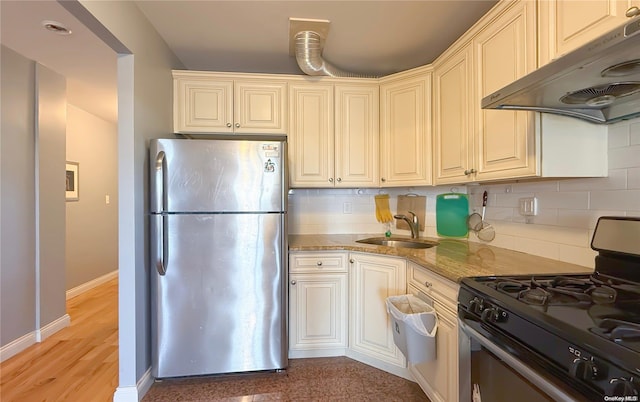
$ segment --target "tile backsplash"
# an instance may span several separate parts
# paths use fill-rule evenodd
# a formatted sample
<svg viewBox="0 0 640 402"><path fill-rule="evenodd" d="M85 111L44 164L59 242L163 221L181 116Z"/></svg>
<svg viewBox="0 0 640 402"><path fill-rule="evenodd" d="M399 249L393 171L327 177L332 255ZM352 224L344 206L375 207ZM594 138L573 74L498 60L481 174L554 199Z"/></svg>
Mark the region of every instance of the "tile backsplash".
<svg viewBox="0 0 640 402"><path fill-rule="evenodd" d="M471 209L481 212L482 193L486 190L489 195L485 218L496 228L496 239L490 243L496 246L586 266L593 267L595 253L590 248L590 242L598 217L605 215L628 216L640 216L640 118L608 126L608 156L609 176L605 178L571 179L528 181L492 184L380 189L294 189L289 196L289 233L294 234L333 233L359 233L382 234L385 230L385 225L377 222L375 216L374 194L389 193L392 213L396 211L397 195L411 193L427 196L426 227L423 236L437 237L435 213L436 195L447 192L469 193ZM519 200L524 197L533 197L537 199L538 215L530 217L519 215ZM407 230L397 230L392 222L392 232L409 235ZM469 240L478 241L474 234L469 234Z"/></svg>

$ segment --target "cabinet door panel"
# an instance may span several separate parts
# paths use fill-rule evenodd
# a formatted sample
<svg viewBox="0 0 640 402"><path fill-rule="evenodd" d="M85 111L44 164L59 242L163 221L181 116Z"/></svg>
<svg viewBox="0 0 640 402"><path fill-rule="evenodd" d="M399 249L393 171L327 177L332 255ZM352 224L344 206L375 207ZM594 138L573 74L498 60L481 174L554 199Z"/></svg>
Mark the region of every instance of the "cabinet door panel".
<svg viewBox="0 0 640 402"><path fill-rule="evenodd" d="M190 133L206 133L210 132L225 133L234 131L231 124L233 120L233 81L215 80L199 80L179 79L174 82L174 128L175 132Z"/></svg>
<svg viewBox="0 0 640 402"><path fill-rule="evenodd" d="M435 86L435 148L436 184L466 181L470 179L464 172L474 167L472 132L473 119L471 73L471 47L468 45L436 68L434 76Z"/></svg>
<svg viewBox="0 0 640 402"><path fill-rule="evenodd" d="M263 83L236 81L234 101L235 105L234 109L235 133L263 133L286 134L286 95L287 83Z"/></svg>
<svg viewBox="0 0 640 402"><path fill-rule="evenodd" d="M429 129L430 107L430 72L423 77L413 78L391 83L381 84L381 161L382 167L381 182L382 186L424 185L431 184L431 134Z"/></svg>
<svg viewBox="0 0 640 402"><path fill-rule="evenodd" d="M290 349L296 350L346 347L346 296L347 274L297 274L291 275L290 294Z"/></svg>
<svg viewBox="0 0 640 402"><path fill-rule="evenodd" d="M347 187L362 186L373 187L379 185L379 138L378 131L379 112L379 91L377 86L364 87L337 85L335 89L336 103L335 130L335 162L336 186L343 186Z"/></svg>
<svg viewBox="0 0 640 402"><path fill-rule="evenodd" d="M625 13L629 7L640 5L640 1L634 0L577 0L569 1L547 0L540 3L540 65L544 65L550 61L579 47L622 24L627 20Z"/></svg>
<svg viewBox="0 0 640 402"><path fill-rule="evenodd" d="M455 315L437 303L433 303L438 317L438 327L436 335L436 360L415 364L414 369L423 379L420 383L426 382L426 392L430 399L435 402L445 402L458 400L458 332L457 319Z"/></svg>
<svg viewBox="0 0 640 402"><path fill-rule="evenodd" d="M523 76L534 69L536 65L535 18L535 5L531 2L521 2L503 14L473 40L478 76L476 102L480 103L482 98ZM537 167L535 149L536 134L532 112L493 110L480 110L478 116L478 125L476 147L478 156L477 179L482 180L497 178L529 176L536 174Z"/></svg>
<svg viewBox="0 0 640 402"><path fill-rule="evenodd" d="M290 122L289 143L291 187L333 187L334 167L334 109L333 86L317 84L309 85L298 84L289 86L290 104Z"/></svg>
<svg viewBox="0 0 640 402"><path fill-rule="evenodd" d="M359 254L351 254L353 262L351 273L351 291L350 296L352 313L350 319L350 347L359 352L396 365L401 367L405 367L405 358L395 345L391 325L391 320L387 314L385 301L387 297L395 295L404 294L406 289L406 265L404 260Z"/></svg>

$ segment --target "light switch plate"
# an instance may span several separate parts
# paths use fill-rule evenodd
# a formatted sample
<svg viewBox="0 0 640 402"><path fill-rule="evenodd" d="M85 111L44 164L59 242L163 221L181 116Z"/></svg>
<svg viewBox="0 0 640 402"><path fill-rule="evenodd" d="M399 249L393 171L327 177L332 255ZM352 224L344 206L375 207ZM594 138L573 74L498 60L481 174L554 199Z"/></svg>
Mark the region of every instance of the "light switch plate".
<svg viewBox="0 0 640 402"><path fill-rule="evenodd" d="M519 198L519 211L520 215L525 216L533 216L537 215L537 199L534 197L528 197L524 198Z"/></svg>

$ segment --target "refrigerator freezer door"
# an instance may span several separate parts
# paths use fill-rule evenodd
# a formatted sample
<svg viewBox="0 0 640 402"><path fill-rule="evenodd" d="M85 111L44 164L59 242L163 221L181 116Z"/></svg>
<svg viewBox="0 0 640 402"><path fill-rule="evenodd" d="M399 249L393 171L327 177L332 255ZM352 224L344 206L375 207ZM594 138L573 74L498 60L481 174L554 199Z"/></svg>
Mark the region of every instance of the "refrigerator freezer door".
<svg viewBox="0 0 640 402"><path fill-rule="evenodd" d="M286 153L285 142L250 140L206 140L160 139L151 141L150 148L152 163L151 181L152 193L151 212L247 212L284 211L286 203L286 187L285 169Z"/></svg>
<svg viewBox="0 0 640 402"><path fill-rule="evenodd" d="M152 271L152 320L153 376L157 378L281 369L287 367L286 317L285 311L286 291L286 259L284 243L284 214L217 214L213 215L199 214L192 215L180 214L165 216L168 253L164 256L166 273L162 276Z"/></svg>

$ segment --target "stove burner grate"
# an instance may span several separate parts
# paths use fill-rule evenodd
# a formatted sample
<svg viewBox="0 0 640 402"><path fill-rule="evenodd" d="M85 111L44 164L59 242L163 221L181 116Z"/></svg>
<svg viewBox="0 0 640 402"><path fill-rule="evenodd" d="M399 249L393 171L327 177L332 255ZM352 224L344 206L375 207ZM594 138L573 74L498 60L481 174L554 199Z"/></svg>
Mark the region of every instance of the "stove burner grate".
<svg viewBox="0 0 640 402"><path fill-rule="evenodd" d="M640 324L623 320L608 318L604 318L597 327L590 329L594 332L609 339L617 341L636 340L640 340Z"/></svg>
<svg viewBox="0 0 640 402"><path fill-rule="evenodd" d="M494 283L489 283L488 286L511 296L528 304L540 306L559 305L575 305L581 307L587 307L593 303L600 304L612 303L616 301L618 296L616 289L604 282L591 277L584 279L560 276L550 279L538 279L534 277L529 279L517 279L513 278L499 279Z"/></svg>

